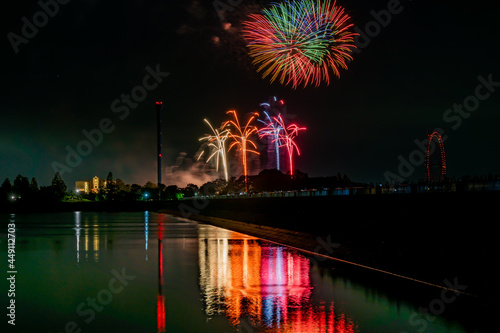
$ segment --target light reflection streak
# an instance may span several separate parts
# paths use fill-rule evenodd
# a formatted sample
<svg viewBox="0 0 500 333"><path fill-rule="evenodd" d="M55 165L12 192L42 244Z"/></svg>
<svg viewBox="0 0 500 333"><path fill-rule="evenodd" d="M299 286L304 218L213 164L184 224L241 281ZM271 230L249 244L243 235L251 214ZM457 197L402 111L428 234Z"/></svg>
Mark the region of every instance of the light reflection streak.
<svg viewBox="0 0 500 333"><path fill-rule="evenodd" d="M75 211L74 214L75 232L76 244L76 257L77 263L80 263L80 252L83 251L85 261L88 261L89 255L93 255L93 261L98 262L100 257L100 251L102 246L104 246L104 250L107 250L107 234L104 234L103 245L101 242L99 230L99 226L97 222L97 216L93 216L93 224L89 226L89 217L84 215L82 226L82 213L79 211Z"/></svg>
<svg viewBox="0 0 500 333"><path fill-rule="evenodd" d="M88 259L89 243L88 230L86 227L84 230L84 242L85 258L86 260Z"/></svg>
<svg viewBox="0 0 500 333"><path fill-rule="evenodd" d="M79 211L75 211L74 214L75 223L75 227L76 245L76 249L77 263L79 263L80 257L80 242L81 224L81 212Z"/></svg>
<svg viewBox="0 0 500 333"><path fill-rule="evenodd" d="M80 254L82 244L85 257L85 261L88 261L90 252L92 252L94 261L97 262L99 261L99 254L102 245L100 241L99 226L97 223L97 218L95 215L93 218L93 225L89 227L89 219L86 215L83 220L83 227L82 224L82 215L80 211L75 211L74 214L75 228L74 226L76 241L76 258L78 264L80 261ZM108 235L104 234L104 250L107 250L107 236ZM81 245L80 237L83 237L82 243Z"/></svg>
<svg viewBox="0 0 500 333"><path fill-rule="evenodd" d="M146 262L148 259L148 243L149 225L149 211L145 211L144 214L144 218L145 232L144 230L145 236L145 252L146 252L145 256Z"/></svg>
<svg viewBox="0 0 500 333"><path fill-rule="evenodd" d="M93 236L93 242L94 258L95 262L98 262L99 260L99 238L98 227L95 227L95 232L96 232Z"/></svg>
<svg viewBox="0 0 500 333"><path fill-rule="evenodd" d="M200 283L206 314L209 318L218 315L225 315L235 327L239 325L243 317L249 317L252 325L266 332L311 332L352 333L356 332L356 326L352 320L344 314L335 311L333 302L313 302L311 294L313 288L310 279L310 262L305 256L287 248L267 243L255 238L231 232L206 235L201 232L199 236L199 249Z"/></svg>
<svg viewBox="0 0 500 333"><path fill-rule="evenodd" d="M163 293L163 244L163 222L159 220L158 229L158 286L157 309L157 323L158 333L165 332L166 328L166 316L165 301L165 297Z"/></svg>

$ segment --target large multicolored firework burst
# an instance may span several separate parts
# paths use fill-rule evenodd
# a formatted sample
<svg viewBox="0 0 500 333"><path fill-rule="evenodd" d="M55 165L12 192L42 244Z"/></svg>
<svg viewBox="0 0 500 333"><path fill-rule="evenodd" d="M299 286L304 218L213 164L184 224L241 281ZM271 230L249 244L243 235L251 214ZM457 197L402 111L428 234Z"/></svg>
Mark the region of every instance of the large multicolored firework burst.
<svg viewBox="0 0 500 333"><path fill-rule="evenodd" d="M330 76L329 71L332 70L335 76L340 77L339 68L347 69L347 61L352 60L351 52L355 47L354 38L357 34L350 30L353 24L349 23L350 17L343 8L328 0L296 0L273 4L270 8L262 10L262 14L253 14L249 16L249 20L243 23L243 36L248 43L249 55L253 58L259 72L263 71L263 77L271 76L271 82L277 79L284 85L291 84L294 89L301 85L305 87L309 85L319 86L323 82L329 84Z"/></svg>

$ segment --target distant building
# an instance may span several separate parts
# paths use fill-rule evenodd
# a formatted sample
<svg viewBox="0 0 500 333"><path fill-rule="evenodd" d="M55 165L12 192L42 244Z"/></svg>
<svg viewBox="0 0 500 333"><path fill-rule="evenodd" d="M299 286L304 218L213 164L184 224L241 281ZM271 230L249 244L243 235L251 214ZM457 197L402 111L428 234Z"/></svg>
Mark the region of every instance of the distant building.
<svg viewBox="0 0 500 333"><path fill-rule="evenodd" d="M94 193L98 193L102 188L106 187L106 180L100 180L99 177L95 176L90 180L80 181L76 181L75 184L75 188L77 192L82 193L89 194L90 192Z"/></svg>
<svg viewBox="0 0 500 333"><path fill-rule="evenodd" d="M89 183L88 181L76 181L75 184L75 188L77 193L83 193L87 194L90 192Z"/></svg>
<svg viewBox="0 0 500 333"><path fill-rule="evenodd" d="M92 191L96 193L99 192L100 189L104 187L106 187L106 180L101 180L96 176L94 176L92 180Z"/></svg>

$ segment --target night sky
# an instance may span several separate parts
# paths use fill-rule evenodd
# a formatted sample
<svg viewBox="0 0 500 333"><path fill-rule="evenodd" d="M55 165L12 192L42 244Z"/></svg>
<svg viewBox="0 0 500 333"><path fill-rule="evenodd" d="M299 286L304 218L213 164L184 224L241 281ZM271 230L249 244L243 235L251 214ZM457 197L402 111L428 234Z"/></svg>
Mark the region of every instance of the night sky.
<svg viewBox="0 0 500 333"><path fill-rule="evenodd" d="M35 14L42 10L37 1L17 1L4 4L2 14L2 86L0 92L0 178L13 180L18 174L37 178L39 185L48 185L54 175L53 163L66 164L67 146L75 149L85 137L82 131L90 131L101 126L107 131L90 153L61 175L71 190L75 181L89 179L96 175L105 178L109 171L126 182L142 184L149 180L156 182L156 119L154 101L163 100L163 159L165 167L164 184L174 183L167 167L174 165L181 153L192 159L199 148L198 138L208 132L203 117L216 124L226 120L226 110L237 109L240 114L258 110L260 103L275 95L285 100L288 112L295 115L294 121L308 128L296 138L303 154L295 160L296 167L312 176L346 174L355 181L386 183L386 171L413 180L424 179L424 167L420 162L413 170L401 166L401 159L408 160L418 155L415 140L423 141L431 130L441 128L447 138L445 142L449 176L500 174L498 125L500 121L500 83L498 21L495 3L490 1L448 2L421 0L402 0L387 25L376 24L371 11L378 12L396 2L384 0L338 1L349 13L355 26L369 36L370 40L358 39L360 50L340 77L332 79L329 86L292 89L264 79L255 71L239 33L240 24L247 14L258 10L270 2L244 0L231 11L226 11L222 23L212 1L122 1L74 0L59 5L52 17ZM157 81L152 78L146 82L150 88L140 102L128 105L120 98L144 84L143 77L155 70ZM23 37L24 16L32 23L34 16L39 20L38 32L24 30L34 35L13 47L12 34ZM465 103L460 114L455 107Z"/></svg>

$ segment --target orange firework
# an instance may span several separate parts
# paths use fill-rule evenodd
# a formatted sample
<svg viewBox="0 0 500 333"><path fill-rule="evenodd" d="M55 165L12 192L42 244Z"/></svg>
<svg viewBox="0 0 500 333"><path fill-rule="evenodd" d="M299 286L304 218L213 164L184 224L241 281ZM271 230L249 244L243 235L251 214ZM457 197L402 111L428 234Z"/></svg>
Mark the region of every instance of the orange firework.
<svg viewBox="0 0 500 333"><path fill-rule="evenodd" d="M237 146L239 150L242 154L242 161L243 171L245 182L245 188L248 192L247 183L247 153L253 153L259 155L259 152L256 151L257 147L255 143L250 139L250 136L257 133L258 131L257 127L251 123L260 115L257 112L253 113L246 123L244 127L241 126L239 121L238 116L235 110L231 110L226 113L231 115L232 113L234 120L229 120L223 123L222 129L229 128L230 132L230 136L234 141L228 146L228 151Z"/></svg>

